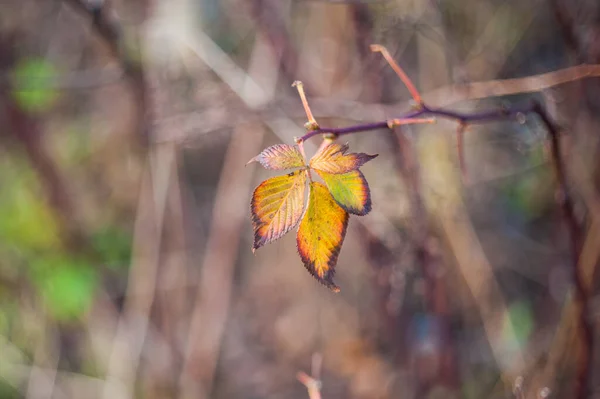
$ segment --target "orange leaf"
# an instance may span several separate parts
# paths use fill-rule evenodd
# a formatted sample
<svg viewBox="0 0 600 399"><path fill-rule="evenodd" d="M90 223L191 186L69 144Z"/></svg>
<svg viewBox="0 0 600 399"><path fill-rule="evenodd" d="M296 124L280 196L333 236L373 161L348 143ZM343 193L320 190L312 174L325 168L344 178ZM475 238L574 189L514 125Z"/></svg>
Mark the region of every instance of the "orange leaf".
<svg viewBox="0 0 600 399"><path fill-rule="evenodd" d="M363 174L358 169L344 174L332 174L316 170L317 174L323 179L335 201L347 212L362 216L370 212L371 206L370 190L367 182Z"/></svg>
<svg viewBox="0 0 600 399"><path fill-rule="evenodd" d="M328 173L337 174L343 174L355 170L378 155L370 155L363 153L353 153L345 154L348 149L348 144L332 143L321 148L313 157L310 161L311 168Z"/></svg>
<svg viewBox="0 0 600 399"><path fill-rule="evenodd" d="M260 162L263 167L267 169L278 170L296 168L301 168L305 166L305 162L303 157L296 147L285 144L278 144L269 147L264 150L258 155L250 160L247 164L254 162Z"/></svg>
<svg viewBox="0 0 600 399"><path fill-rule="evenodd" d="M347 228L349 216L333 199L327 188L320 182L311 182L310 187L308 208L300 224L297 236L297 245L299 253L306 268L317 280L335 292L339 292L339 288L333 283L334 270Z"/></svg>
<svg viewBox="0 0 600 399"><path fill-rule="evenodd" d="M306 170L298 170L283 176L273 177L262 182L254 191L251 203L251 211L254 230L254 238L253 251L268 243L275 241L284 235L298 224L302 216L305 206L306 183L308 174Z"/></svg>

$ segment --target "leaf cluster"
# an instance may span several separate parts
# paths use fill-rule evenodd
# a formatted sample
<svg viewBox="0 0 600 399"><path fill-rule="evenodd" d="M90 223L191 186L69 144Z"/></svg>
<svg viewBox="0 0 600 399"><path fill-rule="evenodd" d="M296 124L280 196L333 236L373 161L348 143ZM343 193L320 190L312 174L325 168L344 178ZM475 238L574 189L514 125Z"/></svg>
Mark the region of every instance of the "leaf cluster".
<svg viewBox="0 0 600 399"><path fill-rule="evenodd" d="M294 169L290 173L265 180L254 191L251 202L251 213L254 231L253 251L278 239L298 226L297 239L297 248L306 269L320 282L337 293L340 289L333 281L338 256L345 237L350 214L365 215L371 211L370 189L367 182L359 167L377 156L363 153L348 153L348 145L325 140L315 155L307 162L302 152L298 147L285 144L279 144L267 148L249 162L258 162L267 169L274 170ZM322 182L314 180L313 172Z"/></svg>

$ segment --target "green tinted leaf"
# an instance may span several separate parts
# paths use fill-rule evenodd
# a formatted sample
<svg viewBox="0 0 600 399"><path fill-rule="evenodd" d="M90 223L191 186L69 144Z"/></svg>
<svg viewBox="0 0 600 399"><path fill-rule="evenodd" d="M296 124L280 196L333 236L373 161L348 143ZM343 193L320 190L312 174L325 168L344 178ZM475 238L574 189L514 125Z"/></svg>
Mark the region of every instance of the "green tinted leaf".
<svg viewBox="0 0 600 399"><path fill-rule="evenodd" d="M347 212L362 216L368 214L371 209L371 202L369 186L363 174L358 169L344 174L331 174L318 170L314 170L323 180L326 184L331 194L337 203Z"/></svg>

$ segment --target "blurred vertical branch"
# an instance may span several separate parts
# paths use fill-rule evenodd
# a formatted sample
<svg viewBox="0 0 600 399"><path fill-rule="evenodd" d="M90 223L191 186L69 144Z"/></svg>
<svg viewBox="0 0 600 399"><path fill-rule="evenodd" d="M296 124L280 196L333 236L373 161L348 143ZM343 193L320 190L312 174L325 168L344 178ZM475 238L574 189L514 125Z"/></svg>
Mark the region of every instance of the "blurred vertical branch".
<svg viewBox="0 0 600 399"><path fill-rule="evenodd" d="M307 373L301 371L297 373L297 379L307 388L309 399L321 399L321 387L322 383L320 379L322 362L322 356L319 352L312 355L311 375L305 374Z"/></svg>
<svg viewBox="0 0 600 399"><path fill-rule="evenodd" d="M234 130L226 155L214 204L213 215L194 306L191 317L180 387L183 398L210 397L215 376L222 337L229 311L229 306L234 283L233 278L240 236L240 226L243 222L246 199L250 190L250 180L241 173L246 160L251 158L259 152L262 144L265 128L261 123L249 123ZM249 70L243 86L238 88L240 96L250 108L257 106L251 99L244 96L248 87L256 82L264 84L265 91L262 95L252 93L265 101L273 94L268 90L276 84L278 73L268 74L275 70L281 59L264 40L259 39L255 45Z"/></svg>
<svg viewBox="0 0 600 399"><path fill-rule="evenodd" d="M449 158L450 150L449 139L436 136L434 131L448 126L440 124L434 127L425 126L420 133L419 140L422 147L427 149L427 154L423 153L421 158L426 172L423 177L425 186L433 187L441 197L432 200L433 204L430 209L432 221L441 229L441 234L446 247L455 258L455 263L450 263L455 274L462 276L471 295L473 303L479 311L484 330L505 386L512 387L516 377L524 370L525 362L520 348L508 356L504 342L517 342L515 328L510 321L506 322L507 306L500 287L471 222L467 208L461 198L460 181ZM449 79L447 66L448 60L443 50L431 44L426 38L419 38L419 64L421 89L429 89L447 84ZM504 59L514 44L512 41L496 59ZM488 65L485 70L493 77L499 65L494 66ZM492 19L486 28L498 22Z"/></svg>
<svg viewBox="0 0 600 399"><path fill-rule="evenodd" d="M299 63L298 52L295 45L292 40L286 26L286 8L291 7L290 1L281 0L248 0L248 5L251 11L250 13L255 22L256 29L258 34L269 43L274 52L281 60L281 72L285 75L290 82L299 79L304 81L307 80L298 74L302 72L298 68Z"/></svg>
<svg viewBox="0 0 600 399"><path fill-rule="evenodd" d="M446 280L443 271L447 267L434 251L438 239L431 231L425 204L421 192L418 156L411 141L406 136L400 127L396 127L391 130L393 134L389 138L390 146L394 153L396 168L408 192L410 207L409 241L414 246L415 260L425 282L424 300L426 312L432 313L437 318L439 329L435 333L439 334L440 347L438 357L439 366L435 377L437 382L450 389L455 390L459 387L458 365L454 349L455 345L451 336L449 299ZM423 395L427 395L429 384L422 384L419 389Z"/></svg>
<svg viewBox="0 0 600 399"><path fill-rule="evenodd" d="M177 177L175 165L175 144L167 144L153 149L148 157L140 188L134 234L133 252L124 307L118 323L109 360L108 369L103 394L103 398L131 397L134 392L137 370L150 321L150 312L154 300L157 275L159 269L163 227L168 195L173 179Z"/></svg>
<svg viewBox="0 0 600 399"><path fill-rule="evenodd" d="M585 273L580 264L581 238L581 230L575 214L573 200L568 187L565 157L559 130L555 123L540 105L536 104L535 111L541 119L550 135L550 139L553 163L557 182L557 200L562 211L570 241L571 263L574 286L574 305L577 310L579 323L578 330L582 344L581 355L577 367L574 397L580 399L587 397L588 393L588 384L590 373L591 350L593 349L593 327L589 320L589 296L588 283L585 278Z"/></svg>
<svg viewBox="0 0 600 399"><path fill-rule="evenodd" d="M142 146L146 146L150 138L150 128L151 124L149 94L142 62L140 60L141 48L137 54L127 47L123 34L123 29L114 15L114 11L109 9L106 1L88 2L84 0L58 0L64 2L88 19L97 35L106 45L123 69L133 95L133 102L136 106L135 126L134 130L137 134Z"/></svg>
<svg viewBox="0 0 600 399"><path fill-rule="evenodd" d="M134 251L123 313L119 320L110 357L103 395L109 397L121 394L128 398L133 394L137 369L148 326L155 288L160 259L161 239L167 193L171 182L175 151L174 144L169 144L164 147L151 149L142 180L134 238ZM94 32L107 47L123 69L130 86L135 107L134 125L135 137L141 144L141 149L146 149L150 139L151 111L147 82L141 60L143 56L141 46L135 51L128 47L123 36L123 29L114 15L113 10L109 10L106 2L88 3L82 0L61 0L89 19ZM115 387L121 387L122 392L115 392Z"/></svg>
<svg viewBox="0 0 600 399"><path fill-rule="evenodd" d="M257 123L238 127L234 132L226 155L214 206L210 232L202 265L194 307L191 316L189 331L185 353L184 366L180 388L183 398L211 398L211 389L217 366L222 337L229 311L229 306L234 283L233 278L236 262L242 222L246 207L244 205L250 189L250 179L242 173L245 161L260 151L264 128Z"/></svg>

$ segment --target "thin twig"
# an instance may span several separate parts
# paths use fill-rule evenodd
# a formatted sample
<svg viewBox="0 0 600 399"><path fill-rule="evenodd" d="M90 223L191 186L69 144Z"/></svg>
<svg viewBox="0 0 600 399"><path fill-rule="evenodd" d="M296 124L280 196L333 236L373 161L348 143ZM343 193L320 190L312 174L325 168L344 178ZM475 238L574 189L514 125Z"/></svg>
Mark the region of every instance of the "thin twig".
<svg viewBox="0 0 600 399"><path fill-rule="evenodd" d="M307 373L301 371L297 373L297 379L307 388L309 399L321 399L321 389L322 383L320 379L322 362L322 355L318 353L314 353L312 357L311 371L311 375L305 374Z"/></svg>
<svg viewBox="0 0 600 399"><path fill-rule="evenodd" d="M462 124L477 124L503 120L510 120L535 111L534 107L530 102L525 105L521 105L505 108L500 108L488 111L472 113L466 113L440 108L434 108L424 104L417 110L411 111L396 119L398 122L416 120L424 116L436 116L441 118L455 120ZM303 142L312 137L328 133L338 135L338 136L389 128L389 120L384 121L362 124L342 128L324 127L310 131L300 138Z"/></svg>
<svg viewBox="0 0 600 399"><path fill-rule="evenodd" d="M315 130L319 128L319 126L313 115L307 100L306 97L302 81L295 81L291 86L296 87L306 114L308 121L305 125L308 131Z"/></svg>
<svg viewBox="0 0 600 399"><path fill-rule="evenodd" d="M463 101L525 93L537 92L582 79L600 76L600 65L581 65L556 71L517 79L495 80L447 86L422 94L425 103L444 106ZM233 127L251 120L272 118L274 114L283 113L293 118L302 118L301 113L297 111L296 98L277 98L277 103L269 103L260 108L247 109L242 107L229 106L174 116L157 122L162 126L177 124L178 128L174 130L166 128L161 130L174 132L155 136L156 142L182 141L215 131ZM411 105L405 101L392 104L370 103L363 103L352 101L336 101L335 99L311 98L313 115L317 116L341 118L358 121L372 119L376 116L392 114ZM228 108L232 112L222 112L223 108Z"/></svg>
<svg viewBox="0 0 600 399"><path fill-rule="evenodd" d="M392 119L387 121L388 128L392 128L398 126L413 124L431 124L436 122L437 121L433 118L415 118L411 119Z"/></svg>
<svg viewBox="0 0 600 399"><path fill-rule="evenodd" d="M370 47L372 52L381 52L384 58L392 68L402 81L410 93L412 97L416 104L420 106L423 102L420 94L410 79L399 65L395 61L390 54L386 48L380 45L374 44Z"/></svg>
<svg viewBox="0 0 600 399"><path fill-rule="evenodd" d="M431 107L423 103L412 83L404 73L395 63L383 47L375 45L371 48L375 51L381 51L386 59L398 74L420 106L417 110L412 110L396 120L389 120L341 128L333 128L323 127L309 130L304 136L298 139L302 142L314 136L327 133L337 136L381 129L388 129L396 125L430 115L457 121L459 125L458 135L459 155L461 162L461 168L464 172L464 164L462 150L462 135L467 125L502 120L522 119L526 114L533 113L537 114L550 134L552 155L559 191L558 200L563 212L571 242L572 264L574 277L576 301L580 310L579 316L584 354L580 362L577 373L577 398L584 398L586 390L589 372L589 351L592 346L592 332L590 323L587 319L588 307L588 301L583 274L577 269L580 247L580 230L574 212L573 202L567 191L566 174L564 168L564 162L560 146L559 130L539 103L533 102L523 105L497 109L483 112L466 113L440 108Z"/></svg>

